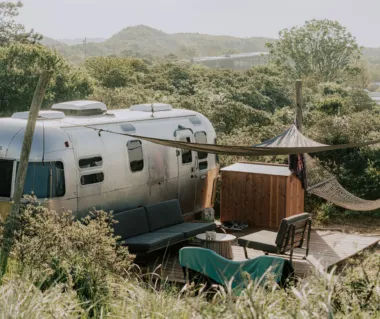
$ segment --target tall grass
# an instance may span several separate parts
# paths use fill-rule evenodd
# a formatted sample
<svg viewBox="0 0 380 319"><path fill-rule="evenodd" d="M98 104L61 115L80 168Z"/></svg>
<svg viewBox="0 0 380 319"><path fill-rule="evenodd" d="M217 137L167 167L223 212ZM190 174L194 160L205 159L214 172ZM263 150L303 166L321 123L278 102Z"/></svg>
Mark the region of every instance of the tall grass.
<svg viewBox="0 0 380 319"><path fill-rule="evenodd" d="M74 291L66 291L62 290L62 286L57 285L43 292L32 283L24 278L13 278L5 282L0 287L0 318L8 319L15 318L41 319L46 318L78 318L85 317L86 313L81 306Z"/></svg>

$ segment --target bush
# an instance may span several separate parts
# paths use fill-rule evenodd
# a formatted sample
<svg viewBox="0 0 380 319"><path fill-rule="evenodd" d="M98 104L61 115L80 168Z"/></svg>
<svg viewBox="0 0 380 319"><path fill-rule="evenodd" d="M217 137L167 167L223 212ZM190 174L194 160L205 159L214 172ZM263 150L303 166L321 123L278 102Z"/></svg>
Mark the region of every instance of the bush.
<svg viewBox="0 0 380 319"><path fill-rule="evenodd" d="M117 237L113 236L113 220L111 215L101 211L95 210L81 220L75 220L70 212L59 214L42 207L30 204L22 211L19 230L16 235L16 240L12 254L17 261L16 271L34 281L36 285L44 291L58 284L62 284L67 289L74 289L84 308L92 306L92 314L107 306L110 296L108 277L112 275L123 275L132 263L133 256L129 254L127 248L117 245Z"/></svg>
<svg viewBox="0 0 380 319"><path fill-rule="evenodd" d="M319 222L323 224L327 223L331 217L333 217L337 216L339 211L338 211L337 207L333 204L329 202L325 202L320 205L318 210L317 213L316 218L317 222Z"/></svg>

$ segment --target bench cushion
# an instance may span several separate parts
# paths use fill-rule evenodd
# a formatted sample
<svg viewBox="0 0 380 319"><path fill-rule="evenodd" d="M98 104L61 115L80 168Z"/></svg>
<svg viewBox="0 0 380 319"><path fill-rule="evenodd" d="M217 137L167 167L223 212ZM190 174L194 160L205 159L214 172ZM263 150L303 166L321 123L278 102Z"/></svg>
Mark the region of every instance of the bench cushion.
<svg viewBox="0 0 380 319"><path fill-rule="evenodd" d="M163 247L180 241L184 239L184 233L163 233L151 232L144 234L126 239L123 244L127 245L131 252L145 252Z"/></svg>
<svg viewBox="0 0 380 319"><path fill-rule="evenodd" d="M296 229L305 227L306 221L312 216L308 213L302 213L293 216L282 219L277 235L275 242L276 245L281 246L282 244L283 239L287 232L288 226L292 224L296 224Z"/></svg>
<svg viewBox="0 0 380 319"><path fill-rule="evenodd" d="M143 234L149 232L148 224L145 209L142 207L122 212L114 215L114 219L119 222L114 225L114 229L115 235L119 236L123 239L125 239Z"/></svg>
<svg viewBox="0 0 380 319"><path fill-rule="evenodd" d="M254 233L238 238L238 244L245 247L263 251L271 253L277 253L277 247L275 242L277 234L276 232L268 231L260 231L255 233Z"/></svg>
<svg viewBox="0 0 380 319"><path fill-rule="evenodd" d="M186 222L184 223L183 223L171 226L161 229L160 229L155 232L162 232L169 233L173 232L178 233L182 233L184 234L185 238L189 238L201 233L203 233L207 231L215 230L216 226L216 224L212 222L210 223L194 223Z"/></svg>
<svg viewBox="0 0 380 319"><path fill-rule="evenodd" d="M147 215L149 230L153 231L177 224L183 223L183 218L178 199L174 199L176 200L171 200L151 205L145 207Z"/></svg>

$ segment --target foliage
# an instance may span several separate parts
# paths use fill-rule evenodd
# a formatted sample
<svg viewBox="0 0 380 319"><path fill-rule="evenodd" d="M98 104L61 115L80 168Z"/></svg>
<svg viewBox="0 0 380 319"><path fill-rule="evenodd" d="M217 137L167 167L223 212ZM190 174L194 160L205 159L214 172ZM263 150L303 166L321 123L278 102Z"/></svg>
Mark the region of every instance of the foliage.
<svg viewBox="0 0 380 319"><path fill-rule="evenodd" d="M338 22L327 20L312 20L306 22L304 26L281 30L279 36L279 40L274 43L270 43L268 46L272 55L272 61L290 75L293 79L311 76L316 78L320 81L340 81L344 80L349 76L359 72L357 65L361 55L361 51L354 37L342 26Z"/></svg>
<svg viewBox="0 0 380 319"><path fill-rule="evenodd" d="M115 88L120 87L129 86L136 83L139 73L143 73L147 70L147 65L143 61L139 59L127 58L120 58L109 56L111 57L106 57L92 58L88 59L85 64L87 70L89 70L90 75L97 79L100 85L109 88Z"/></svg>
<svg viewBox="0 0 380 319"><path fill-rule="evenodd" d="M72 67L58 54L50 51L40 45L20 44L12 44L5 47L0 47L0 76L2 80L0 84L0 112L9 113L16 111L24 111L28 109L31 103L41 70L45 69L54 71L54 75L51 81L45 97L45 106L54 102L59 102L83 98L92 92L92 81L83 70Z"/></svg>
<svg viewBox="0 0 380 319"><path fill-rule="evenodd" d="M91 305L93 313L108 304L110 296L110 290L107 278L111 275L123 275L130 266L133 256L129 254L127 248L117 245L117 238L113 236L113 221L112 216L102 211L93 211L87 216L80 220L75 220L70 212L64 212L60 214L42 207L29 204L21 214L19 230L16 234L16 241L11 255L18 261L16 272L34 281L37 286L43 291L59 284L66 288L75 290L82 305L86 310Z"/></svg>
<svg viewBox="0 0 380 319"><path fill-rule="evenodd" d="M323 203L319 206L316 217L316 222L319 223L324 224L328 222L330 218L334 217L339 216L339 211L332 203L328 202L324 203Z"/></svg>
<svg viewBox="0 0 380 319"><path fill-rule="evenodd" d="M15 19L19 14L19 10L23 5L21 1L14 2L8 1L2 1L0 4L0 46L8 45L8 44L16 42L23 43L35 43L43 38L32 30L26 31L24 26L16 22Z"/></svg>
<svg viewBox="0 0 380 319"><path fill-rule="evenodd" d="M134 90L127 90L125 94L144 92L145 102L162 101L170 101L185 108L202 111L207 108L210 113L212 107L232 103L249 106L256 109L272 112L291 103L289 96L289 88L283 83L281 74L269 68L258 67L249 71L214 70L185 63L170 62L156 63L150 66L140 60L125 58L107 57L109 58L91 58L86 65L88 72L102 85L102 89L123 87L123 89L134 88ZM116 96L121 90L115 90ZM112 91L103 92L107 95ZM131 65L132 61L135 65Z"/></svg>

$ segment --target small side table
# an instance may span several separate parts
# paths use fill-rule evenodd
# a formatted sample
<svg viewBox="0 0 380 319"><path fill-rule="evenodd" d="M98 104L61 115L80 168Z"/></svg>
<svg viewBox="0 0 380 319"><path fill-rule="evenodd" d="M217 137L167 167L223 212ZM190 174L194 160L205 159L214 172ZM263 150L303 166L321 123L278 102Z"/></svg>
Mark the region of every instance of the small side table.
<svg viewBox="0 0 380 319"><path fill-rule="evenodd" d="M228 259L232 260L233 259L233 255L231 242L236 239L236 236L230 234L226 234L216 233L216 239L211 240L207 239L206 238L206 233L202 233L204 234L195 235L197 239L201 240L201 247L206 248L214 251L225 258Z"/></svg>

